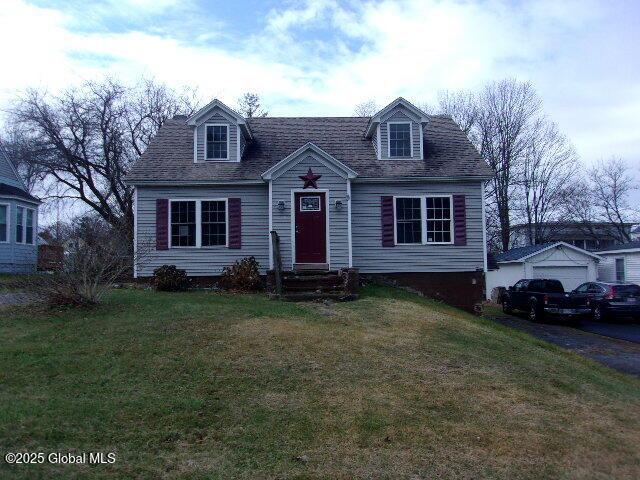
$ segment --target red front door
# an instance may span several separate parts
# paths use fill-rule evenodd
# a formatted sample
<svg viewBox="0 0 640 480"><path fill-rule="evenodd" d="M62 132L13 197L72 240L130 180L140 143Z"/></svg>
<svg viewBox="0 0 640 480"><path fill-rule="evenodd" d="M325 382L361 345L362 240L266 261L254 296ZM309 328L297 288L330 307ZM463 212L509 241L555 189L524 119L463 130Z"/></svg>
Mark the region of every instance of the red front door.
<svg viewBox="0 0 640 480"><path fill-rule="evenodd" d="M325 193L315 192L302 192L298 193L294 193L295 209L295 263L326 263L327 260L326 255L326 210Z"/></svg>

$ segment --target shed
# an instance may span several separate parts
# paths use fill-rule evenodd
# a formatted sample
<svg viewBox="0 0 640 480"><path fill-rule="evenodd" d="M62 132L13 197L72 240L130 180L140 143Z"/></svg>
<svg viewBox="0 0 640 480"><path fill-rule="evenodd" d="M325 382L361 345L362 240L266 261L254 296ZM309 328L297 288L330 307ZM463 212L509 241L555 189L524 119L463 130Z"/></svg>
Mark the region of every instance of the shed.
<svg viewBox="0 0 640 480"><path fill-rule="evenodd" d="M493 289L500 286L508 287L521 279L546 278L560 280L566 291L572 290L582 283L589 281L596 281L598 274L598 263L602 258L598 255L587 251L564 242L553 242L544 244L515 248L495 256L498 268L487 272L486 280L487 298L489 298Z"/></svg>
<svg viewBox="0 0 640 480"><path fill-rule="evenodd" d="M628 282L640 284L640 240L610 247L605 250L597 252L595 252L603 258L598 267L598 279L602 281L615 281Z"/></svg>

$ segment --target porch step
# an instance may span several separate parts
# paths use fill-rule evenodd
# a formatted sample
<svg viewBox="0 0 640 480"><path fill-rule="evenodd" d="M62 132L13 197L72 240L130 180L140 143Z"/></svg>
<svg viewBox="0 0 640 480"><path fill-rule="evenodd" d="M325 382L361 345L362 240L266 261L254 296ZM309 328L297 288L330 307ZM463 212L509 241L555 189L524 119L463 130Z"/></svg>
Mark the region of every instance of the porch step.
<svg viewBox="0 0 640 480"><path fill-rule="evenodd" d="M286 293L281 296L282 300L289 301L314 301L321 300L346 301L352 301L358 298L358 294L347 294L343 292L339 293L322 293L302 292L300 293Z"/></svg>
<svg viewBox="0 0 640 480"><path fill-rule="evenodd" d="M307 285L301 284L303 285L289 285L283 286L283 289L286 293L291 292L301 292L316 293L320 292L331 293L339 293L343 292L343 285L322 285L314 284L313 286Z"/></svg>

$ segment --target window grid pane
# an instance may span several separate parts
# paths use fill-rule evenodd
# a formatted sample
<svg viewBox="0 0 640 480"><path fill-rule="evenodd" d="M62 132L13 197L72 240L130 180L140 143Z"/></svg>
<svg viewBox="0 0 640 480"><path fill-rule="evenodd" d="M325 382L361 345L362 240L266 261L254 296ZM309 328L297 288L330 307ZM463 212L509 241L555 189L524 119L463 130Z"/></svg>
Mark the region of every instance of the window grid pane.
<svg viewBox="0 0 640 480"><path fill-rule="evenodd" d="M29 244L33 244L33 214L33 210L28 209L26 215L26 243Z"/></svg>
<svg viewBox="0 0 640 480"><path fill-rule="evenodd" d="M420 244L422 240L421 198L396 198L396 239L398 244Z"/></svg>
<svg viewBox="0 0 640 480"><path fill-rule="evenodd" d="M175 202L171 202L171 242L172 246L195 246L196 242L196 219L195 210L196 208L195 201L179 201Z"/></svg>
<svg viewBox="0 0 640 480"><path fill-rule="evenodd" d="M407 123L408 124L389 124L390 157L411 157L411 144L410 146L411 136L410 131L411 125Z"/></svg>
<svg viewBox="0 0 640 480"><path fill-rule="evenodd" d="M223 201L203 201L201 207L202 246L207 246L226 245L226 203Z"/></svg>
<svg viewBox="0 0 640 480"><path fill-rule="evenodd" d="M17 208L16 225L16 239L15 239L17 243L23 243L23 232L24 212L24 208L20 207Z"/></svg>
<svg viewBox="0 0 640 480"><path fill-rule="evenodd" d="M206 139L207 159L227 159L227 144L228 126L207 126L206 135Z"/></svg>
<svg viewBox="0 0 640 480"><path fill-rule="evenodd" d="M427 243L451 243L451 201L449 197L427 197L426 202L427 234Z"/></svg>
<svg viewBox="0 0 640 480"><path fill-rule="evenodd" d="M7 210L8 210L6 205L0 205L0 242L6 242L8 239L8 234L7 229L8 223L7 221L8 217Z"/></svg>

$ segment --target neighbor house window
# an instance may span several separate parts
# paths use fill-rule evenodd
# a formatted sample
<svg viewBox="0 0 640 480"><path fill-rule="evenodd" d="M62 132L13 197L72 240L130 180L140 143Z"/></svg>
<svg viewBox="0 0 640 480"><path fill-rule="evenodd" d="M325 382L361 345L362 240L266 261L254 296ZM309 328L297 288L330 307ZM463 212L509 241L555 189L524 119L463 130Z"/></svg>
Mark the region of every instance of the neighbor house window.
<svg viewBox="0 0 640 480"><path fill-rule="evenodd" d="M399 197L395 199L396 216L396 244L418 244L422 243L422 198L403 198Z"/></svg>
<svg viewBox="0 0 640 480"><path fill-rule="evenodd" d="M9 204L0 204L0 242L9 242Z"/></svg>
<svg viewBox="0 0 640 480"><path fill-rule="evenodd" d="M389 157L411 157L411 123L388 123L389 131Z"/></svg>
<svg viewBox="0 0 640 480"><path fill-rule="evenodd" d="M211 246L226 245L227 241L226 222L226 203L223 199L222 201L201 201L201 233L202 237L201 242L202 246Z"/></svg>
<svg viewBox="0 0 640 480"><path fill-rule="evenodd" d="M16 236L15 241L18 243L23 243L24 227L24 207L18 207L16 217Z"/></svg>
<svg viewBox="0 0 640 480"><path fill-rule="evenodd" d="M206 159L219 160L224 160L228 159L228 125L206 125Z"/></svg>
<svg viewBox="0 0 640 480"><path fill-rule="evenodd" d="M26 218L25 239L26 244L34 244L34 210L30 209L26 209Z"/></svg>
<svg viewBox="0 0 640 480"><path fill-rule="evenodd" d="M615 261L615 265L616 281L622 282L626 280L625 277L625 263L624 258L616 258Z"/></svg>
<svg viewBox="0 0 640 480"><path fill-rule="evenodd" d="M171 201L171 245L175 247L191 247L196 246L196 201Z"/></svg>
<svg viewBox="0 0 640 480"><path fill-rule="evenodd" d="M452 243L452 226L451 197L426 197L426 223L427 243Z"/></svg>

